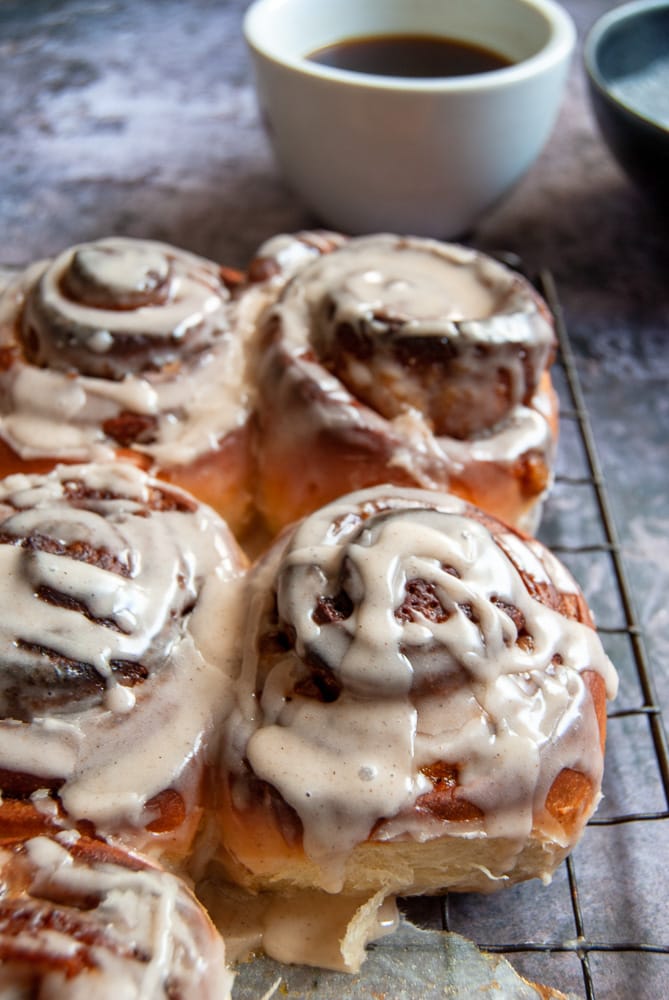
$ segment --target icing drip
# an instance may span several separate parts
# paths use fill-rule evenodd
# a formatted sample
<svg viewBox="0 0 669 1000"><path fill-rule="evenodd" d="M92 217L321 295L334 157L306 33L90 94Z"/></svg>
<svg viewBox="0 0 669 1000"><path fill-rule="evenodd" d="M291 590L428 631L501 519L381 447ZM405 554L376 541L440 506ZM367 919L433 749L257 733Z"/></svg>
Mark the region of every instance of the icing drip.
<svg viewBox="0 0 669 1000"><path fill-rule="evenodd" d="M554 332L547 310L527 281L488 257L466 248L424 239L379 235L352 239L314 259L298 255L303 267L287 261L288 273L294 273L275 310L288 350L298 355L312 347L321 363L338 377L356 397L388 419L417 408L437 435L463 438L495 428L516 406L530 402L554 348ZM277 261L289 256L287 250L279 246Z"/></svg>
<svg viewBox="0 0 669 1000"><path fill-rule="evenodd" d="M269 289L269 306L261 316L262 346L258 368L258 506L273 531L347 491L382 482L449 491L466 498L508 522L532 531L538 522L541 501L550 485L557 426L557 399L548 373L556 342L550 310L526 279L481 253L456 245L384 234L366 237L310 240L301 234L272 238L258 251L259 273ZM279 471L303 455L311 456L297 482L287 483Z"/></svg>
<svg viewBox="0 0 669 1000"><path fill-rule="evenodd" d="M254 390L247 371L255 349L257 314L265 300L265 288L253 288L233 299L214 263L161 243L123 238L110 238L68 249L53 260L34 264L0 295L0 348L13 353L13 361L0 371L0 385L4 398L0 414L0 434L23 459L46 456L70 460L108 460L119 443L132 446L164 467L185 464L216 447L224 435L246 424L252 405ZM129 414L134 418L129 431L125 422ZM20 361L19 343L25 352L25 361Z"/></svg>
<svg viewBox="0 0 669 1000"><path fill-rule="evenodd" d="M38 366L113 379L150 369L156 370L212 345L228 328L228 291L222 283L216 266L193 256L150 241L110 238L69 248L45 266L41 276L28 292L22 319L22 335L30 362Z"/></svg>
<svg viewBox="0 0 669 1000"><path fill-rule="evenodd" d="M519 849L536 825L564 843L565 836L544 809L554 778L566 767L583 773L598 789L602 766L597 718L582 672L592 670L603 676L610 697L616 692L616 674L594 630L530 596L524 577L574 596L579 589L564 568L552 585L553 560L499 524L498 536L461 501L445 495L382 487L347 496L311 516L280 542L252 576L248 635L239 711L233 716L231 745L243 748L254 774L276 788L302 821L305 852L324 867L323 885L336 887L346 855L365 839L423 839L444 834L505 837ZM421 797L431 791L430 768L440 761L456 769L461 798L479 809L482 819L458 823L421 816ZM258 652L277 631L285 637L276 654ZM227 766L239 771L230 753Z"/></svg>
<svg viewBox="0 0 669 1000"><path fill-rule="evenodd" d="M249 265L249 275L252 281L264 281L268 279L274 279L275 284L280 285L290 276L298 271L309 261L321 254L327 253L346 242L346 237L336 232L312 230L299 232L295 234L281 233L270 238L263 243Z"/></svg>
<svg viewBox="0 0 669 1000"><path fill-rule="evenodd" d="M122 997L126 1000L162 1000L191 992L208 999L229 997L233 977L225 965L224 945L196 900L177 878L136 858L93 845L94 859L87 859L77 844L36 836L15 853L4 852L3 862L22 874L25 884L20 895L5 895L0 907L8 924L0 929L0 948L5 957L0 978L0 992L6 984L18 988L22 975L27 985L38 983L39 997Z"/></svg>
<svg viewBox="0 0 669 1000"><path fill-rule="evenodd" d="M232 669L238 581L243 563L228 530L215 514L178 490L166 487L127 464L59 467L46 477L14 475L0 483L0 629L4 651L0 665L0 759L7 770L61 781L60 797L68 813L110 826L142 822L145 802L175 781L202 747L226 703L227 675ZM193 610L215 590L219 615L216 645L201 636L203 622ZM160 731L169 728L173 736L166 742Z"/></svg>

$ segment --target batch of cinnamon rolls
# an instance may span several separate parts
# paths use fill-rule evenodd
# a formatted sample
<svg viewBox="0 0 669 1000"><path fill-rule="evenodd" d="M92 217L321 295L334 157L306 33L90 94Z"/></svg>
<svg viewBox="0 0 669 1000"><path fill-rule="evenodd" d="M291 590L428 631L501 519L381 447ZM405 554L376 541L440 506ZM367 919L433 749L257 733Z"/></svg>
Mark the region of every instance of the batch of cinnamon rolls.
<svg viewBox="0 0 669 1000"><path fill-rule="evenodd" d="M455 890L488 892L535 876L546 882L581 834L601 795L607 700L615 695L616 674L601 645L583 595L571 575L533 535L551 479L559 413L550 375L556 340L550 311L528 280L490 257L462 246L385 234L348 238L335 233L307 232L269 239L242 273L158 242L113 237L74 247L17 275L0 297L0 851L0 994L21 997L225 998L231 995L234 962L261 948L275 958L357 971L369 940L395 926L395 897Z"/></svg>

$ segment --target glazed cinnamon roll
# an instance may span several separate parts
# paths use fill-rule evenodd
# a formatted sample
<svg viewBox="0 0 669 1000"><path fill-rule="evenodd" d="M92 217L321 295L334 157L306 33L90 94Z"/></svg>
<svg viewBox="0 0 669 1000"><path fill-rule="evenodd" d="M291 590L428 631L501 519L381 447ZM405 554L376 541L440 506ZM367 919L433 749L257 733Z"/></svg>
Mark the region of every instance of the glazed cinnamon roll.
<svg viewBox="0 0 669 1000"><path fill-rule="evenodd" d="M203 909L181 880L140 857L100 841L70 833L13 842L0 849L0 995L18 998L39 997L43 1000L56 1000L94 997L98 1000L172 1000L189 997L217 1000L229 998L233 976L226 966L224 945Z"/></svg>
<svg viewBox="0 0 669 1000"><path fill-rule="evenodd" d="M486 891L533 876L546 880L574 845L600 797L607 699L616 693L616 674L600 643L583 596L570 574L543 546L456 497L440 493L383 486L340 498L284 533L252 571L245 629L244 665L234 708L227 719L221 817L222 861L230 877L254 890L320 888L332 892L431 893L446 889Z"/></svg>
<svg viewBox="0 0 669 1000"><path fill-rule="evenodd" d="M0 482L0 631L3 639L0 662L0 839L72 826L114 837L182 865L203 816L205 782L218 726L227 706L229 677L235 660L237 605L245 561L223 520L183 491L152 478L128 463L59 466L46 476L17 474Z"/></svg>
<svg viewBox="0 0 669 1000"><path fill-rule="evenodd" d="M98 460L119 455L192 492L223 514L236 531L250 516L249 418L253 393L247 369L255 333L254 294L235 295L236 276L207 260L155 241L113 237L71 247L53 259L33 265L11 283L0 299L0 475L21 471L45 471L57 462Z"/></svg>
<svg viewBox="0 0 669 1000"><path fill-rule="evenodd" d="M473 250L432 240L380 234L347 240L334 233L276 237L261 247L249 270L251 278L274 282L276 302L263 319L264 352L259 374L259 506L273 531L349 490L384 482L449 490L517 526L535 528L541 501L550 483L557 424L557 404L548 373L555 346L553 322L547 306L527 280L491 258Z"/></svg>

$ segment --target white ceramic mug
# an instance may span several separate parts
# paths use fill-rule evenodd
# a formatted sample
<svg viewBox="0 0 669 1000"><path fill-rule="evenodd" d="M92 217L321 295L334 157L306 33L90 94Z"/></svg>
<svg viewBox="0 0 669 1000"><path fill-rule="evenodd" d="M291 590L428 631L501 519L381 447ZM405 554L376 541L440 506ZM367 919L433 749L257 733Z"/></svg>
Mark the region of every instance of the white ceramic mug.
<svg viewBox="0 0 669 1000"><path fill-rule="evenodd" d="M447 238L461 236L514 185L534 161L551 133L559 107L576 35L571 17L553 0L256 0L247 11L243 30L253 58L259 101L279 164L289 184L323 223L351 234L384 230ZM313 51L344 39L383 34L444 35L491 49L512 61L508 67L474 75L425 79L371 75L326 67L306 58Z"/></svg>

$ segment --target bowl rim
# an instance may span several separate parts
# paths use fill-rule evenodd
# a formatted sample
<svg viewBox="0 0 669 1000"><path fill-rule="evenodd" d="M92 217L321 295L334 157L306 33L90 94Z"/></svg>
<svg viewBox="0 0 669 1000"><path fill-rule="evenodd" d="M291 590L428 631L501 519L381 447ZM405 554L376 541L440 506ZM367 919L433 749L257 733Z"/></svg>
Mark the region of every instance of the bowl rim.
<svg viewBox="0 0 669 1000"><path fill-rule="evenodd" d="M302 57L281 54L274 48L264 44L259 37L257 24L266 8L281 8L289 0L253 0L244 15L243 32L247 45L258 57L301 75L344 86L354 87L361 90L382 90L400 93L437 93L478 91L496 89L530 79L569 60L576 46L577 30L571 14L556 0L519 0L520 5L524 4L544 16L550 26L550 37L538 52L522 60L500 68L463 76L424 78L400 77L354 72L323 65Z"/></svg>
<svg viewBox="0 0 669 1000"><path fill-rule="evenodd" d="M641 123L666 138L669 134L669 127L662 124L625 100L623 95L611 91L610 83L601 71L598 62L599 47L606 34L615 26L629 20L635 20L640 15L647 15L659 10L669 11L669 0L629 0L605 13L592 24L585 37L583 48L583 63L591 83L602 96L637 122Z"/></svg>

